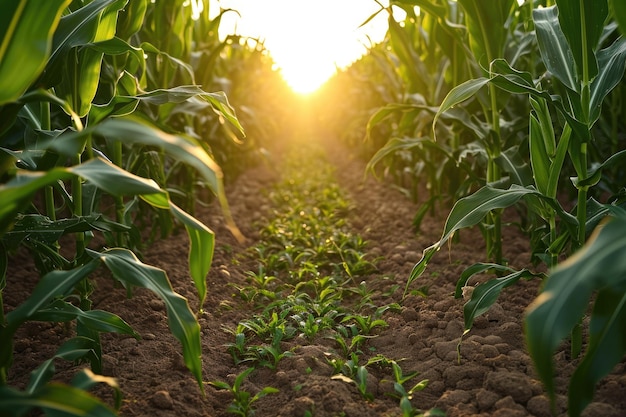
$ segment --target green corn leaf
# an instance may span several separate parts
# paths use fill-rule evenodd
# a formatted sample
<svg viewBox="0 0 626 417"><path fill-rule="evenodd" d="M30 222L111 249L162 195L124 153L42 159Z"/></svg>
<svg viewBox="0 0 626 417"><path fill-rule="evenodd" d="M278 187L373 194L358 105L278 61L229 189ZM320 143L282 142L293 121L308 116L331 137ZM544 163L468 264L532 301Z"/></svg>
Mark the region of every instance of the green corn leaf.
<svg viewBox="0 0 626 417"><path fill-rule="evenodd" d="M402 6L400 5L419 6L420 10L426 12L435 16L441 19L446 19L446 7L431 0L391 0L389 5L395 5Z"/></svg>
<svg viewBox="0 0 626 417"><path fill-rule="evenodd" d="M603 103L607 95L619 84L623 77L626 65L626 39L621 37L608 47L599 51L597 55L598 58L599 72L597 76L593 81L591 85L590 116L591 126L599 119Z"/></svg>
<svg viewBox="0 0 626 417"><path fill-rule="evenodd" d="M520 154L518 145L514 145L505 150L495 158L496 163L509 175L511 182L519 185L526 186L532 184L532 173L530 168L527 163L523 159Z"/></svg>
<svg viewBox="0 0 626 417"><path fill-rule="evenodd" d="M78 336L65 341L57 351L53 357L47 360L31 373L28 385L26 390L28 394L33 394L39 389L45 386L53 376L55 371L54 360L58 358L70 361L74 361L83 358L87 355L95 353L95 341L85 337Z"/></svg>
<svg viewBox="0 0 626 417"><path fill-rule="evenodd" d="M622 331L611 331L614 325L623 330L623 300L626 282L626 258L624 254L626 246L626 219L621 217L611 219L596 229L585 245L577 254L561 264L550 274L543 291L527 309L525 320L527 345L536 369L552 399L555 393L552 356L562 341L580 321L588 309L588 305L594 291L600 290L592 315L593 329L591 329L589 347L584 359L576 373L575 386L570 388L579 397L572 400L578 404L574 410L582 410L589 395L587 388L595 384L595 378L606 375L606 370L622 359L626 353ZM591 364L600 366L595 373L589 368ZM606 301L606 305L600 305L600 301Z"/></svg>
<svg viewBox="0 0 626 417"><path fill-rule="evenodd" d="M124 9L120 12L116 28L116 36L126 40L130 38L134 34L140 30L144 22L144 18L147 10L148 0L133 0L128 3Z"/></svg>
<svg viewBox="0 0 626 417"><path fill-rule="evenodd" d="M164 301L167 311L169 327L173 335L181 342L183 349L183 357L186 365L196 379L201 390L204 391L202 377L200 327L185 298L174 291L166 274L163 270L143 263L131 252L125 249L112 249L101 253L89 252L96 258L100 259L106 266L117 280L125 284L146 288L152 291Z"/></svg>
<svg viewBox="0 0 626 417"><path fill-rule="evenodd" d="M537 276L537 275L528 270L525 269L513 272L505 276L492 279L475 287L473 290L470 300L464 305L464 314L465 334L471 330L474 320L481 315L488 311L497 300L502 290L523 278L527 279ZM484 269L476 271L469 275L465 274L463 276L466 282L475 274L486 271L488 269L494 269L503 272L509 272L513 270L496 264L478 264Z"/></svg>
<svg viewBox="0 0 626 417"><path fill-rule="evenodd" d="M123 320L118 316L112 313L101 310L94 310L84 311L70 303L60 300L55 300L52 304L45 308L39 310L36 314L31 317L31 320L40 321L63 322L71 321L76 319L88 328L98 332L110 332L130 335L139 339L139 335Z"/></svg>
<svg viewBox="0 0 626 417"><path fill-rule="evenodd" d="M97 29L92 42L101 42L109 40L115 37L118 15L119 11L123 9L130 0L119 1L112 4L103 11L98 22Z"/></svg>
<svg viewBox="0 0 626 417"><path fill-rule="evenodd" d="M75 286L79 281L85 278L99 266L96 262L91 262L70 270L56 270L48 273L42 277L28 299L6 315L5 319L7 324L5 327L0 327L0 339L6 341L12 341L15 332L21 324L33 317L39 310L49 305L52 299L58 297L67 295ZM0 367L8 368L12 360L12 342L0 344Z"/></svg>
<svg viewBox="0 0 626 417"><path fill-rule="evenodd" d="M572 130L569 124L566 124L564 128L558 143L555 156L554 157L550 169L546 196L552 198L556 198L557 194L558 183L561 175L563 164L569 148L569 144Z"/></svg>
<svg viewBox="0 0 626 417"><path fill-rule="evenodd" d="M45 186L53 184L59 180L72 177L67 171L61 168L57 168L44 173L40 172L35 173L25 172L19 172L18 175L5 184L0 185L0 200L2 203L0 206L0 236L6 231L15 220L17 213L27 204L34 193Z"/></svg>
<svg viewBox="0 0 626 417"><path fill-rule="evenodd" d="M80 117L84 117L89 111L100 82L100 73L103 54L89 47L84 47L71 53L72 57L65 61L63 68L64 76L61 83L55 85L55 91L59 97L70 104L74 112Z"/></svg>
<svg viewBox="0 0 626 417"><path fill-rule="evenodd" d="M422 146L427 147L434 148L441 152L450 160L455 160L454 155L447 149L444 146L434 142L430 138L426 137L424 138L392 138L381 148L377 152L370 160L367 165L366 170L373 172L375 172L375 166L387 157L394 154L399 151L422 147Z"/></svg>
<svg viewBox="0 0 626 417"><path fill-rule="evenodd" d="M122 404L122 393L117 381L113 378L101 375L95 374L89 369L83 369L71 379L71 386L85 391L89 390L98 384L102 384L103 383L114 389L115 410L119 410Z"/></svg>
<svg viewBox="0 0 626 417"><path fill-rule="evenodd" d="M3 203L0 207L0 232L5 231L15 220L15 215L30 199L35 192L46 186L54 184L61 180L65 180L77 175L84 178L113 195L136 194L159 194L163 192L153 180L146 179L127 172L100 158L95 158L80 165L67 168L55 168L46 172L28 172L20 171L15 177L5 184L0 185L0 199ZM60 150L64 149L64 144L72 144L72 141L54 141L54 146Z"/></svg>
<svg viewBox="0 0 626 417"><path fill-rule="evenodd" d="M600 181L603 169L609 168L621 164L623 165L626 161L626 150L622 150L612 155L602 163L595 166L588 172L588 176L586 179L580 180L576 177L571 178L576 187L577 186L583 187L584 186L588 187L592 186L596 184Z"/></svg>
<svg viewBox="0 0 626 417"><path fill-rule="evenodd" d="M536 190L530 187L524 187L514 184L508 189L498 189L487 186L480 189L474 193L457 201L453 207L446 221L443 234L440 240L428 248L424 249L422 257L418 263L414 266L410 274L405 291L406 296L409 285L416 279L423 274L430 260L457 230L475 225L482 221L487 214L492 210L511 206L515 204L523 197L527 195L541 195Z"/></svg>
<svg viewBox="0 0 626 417"><path fill-rule="evenodd" d="M71 13L63 17L59 23L58 27L54 34L53 41L53 50L50 59L51 63L59 59L67 53L71 48L88 44L94 41L102 12L108 7L119 10L124 7L128 0L95 0Z"/></svg>
<svg viewBox="0 0 626 417"><path fill-rule="evenodd" d="M474 54L477 60L483 68L487 68L492 61L503 56L503 52L508 30L506 23L515 5L515 0L458 0L465 12L466 16L466 25L468 28L470 39L470 47Z"/></svg>
<svg viewBox="0 0 626 417"><path fill-rule="evenodd" d="M622 282L622 285L600 290L594 304L589 327L589 344L584 358L573 374L570 383L568 412L573 416L579 416L585 407L592 401L596 385L626 356L626 335L623 331L626 327L626 288ZM622 280L626 273L626 269L622 273Z"/></svg>
<svg viewBox="0 0 626 417"><path fill-rule="evenodd" d="M47 216L31 214L33 215L20 215L16 220L11 231L7 232L2 239L9 242L14 246L27 238L32 241L37 241L46 244L52 244L58 241L61 236L69 233L84 232L92 230L109 231L128 231L129 227L103 219L100 214L93 214L89 216L83 216L68 218L64 218L53 221Z"/></svg>
<svg viewBox="0 0 626 417"><path fill-rule="evenodd" d="M57 383L50 383L32 393L26 393L7 386L0 386L0 397L4 400L0 401L0 411L2 415L19 417L29 410L36 408L40 408L45 411L46 415L58 417L62 416L91 417L116 417L116 413L98 399L81 389Z"/></svg>
<svg viewBox="0 0 626 417"><path fill-rule="evenodd" d="M553 96L546 91L540 90L534 87L531 74L527 72L518 71L514 69L505 60L499 59L493 62L491 66L492 74L490 81L500 88L506 91L517 94L526 93L539 100L545 100L548 105L554 106L567 121L567 125L580 137L584 137L588 134L589 130L586 123L581 122L578 118L580 112L576 112L572 113L570 108L566 108L561 97L557 95Z"/></svg>
<svg viewBox="0 0 626 417"><path fill-rule="evenodd" d="M215 236L213 232L202 223L178 207L174 204L170 202L170 209L174 216L184 224L190 240L189 263L190 273L195 284L199 299L199 307L201 311L207 294L207 289L206 278L211 266L215 245Z"/></svg>
<svg viewBox="0 0 626 417"><path fill-rule="evenodd" d="M410 284L416 279L423 274L427 265L435 254L455 232L461 229L474 226L482 221L490 211L513 206L522 198L528 196L533 196L541 199L554 209L563 222L569 233L576 237L577 219L565 211L555 200L544 195L531 186L525 187L513 183L508 189L501 189L485 186L474 193L457 201L448 216L441 239L430 247L424 249L422 257L418 263L414 266L410 274L405 291L405 296Z"/></svg>
<svg viewBox="0 0 626 417"><path fill-rule="evenodd" d="M438 244L441 246L458 230L476 225L492 210L509 207L515 204L523 197L529 195L538 195L539 193L533 188L521 186L514 184L508 189L498 189L487 186L480 189L476 192L456 202L447 218L442 237Z"/></svg>
<svg viewBox="0 0 626 417"><path fill-rule="evenodd" d="M409 74L406 79L409 84L408 91L413 92L419 92L426 96L430 95L431 86L424 81L429 79L429 75L424 64L413 47L412 40L406 30L390 15L388 21L390 37L390 43L393 50L397 55L403 66Z"/></svg>
<svg viewBox="0 0 626 417"><path fill-rule="evenodd" d="M227 225L235 237L241 241L245 240L232 219L223 186L223 174L220 168L215 162L194 139L171 135L156 129L141 121L129 118L125 119L120 118L107 120L92 128L92 133L97 133L111 140L117 140L130 143L161 147L170 155L178 160L187 164L196 169L208 184L214 194L218 197L226 220Z"/></svg>
<svg viewBox="0 0 626 417"><path fill-rule="evenodd" d="M578 73L578 79L583 80L584 66L584 60L583 55L587 55L587 72L590 78L586 81L590 81L598 74L598 65L594 53L604 29L605 22L608 15L608 5L607 0L581 0L577 1L565 0L556 0L556 4L558 8L558 18L561 29L568 43L573 55Z"/></svg>
<svg viewBox="0 0 626 417"><path fill-rule="evenodd" d="M546 140L550 141L550 138L544 138L541 123L532 113L529 119L530 120L529 133L529 140L530 160L532 169L532 173L535 181L535 185L540 192L545 195L549 195L549 185L551 161L545 146Z"/></svg>
<svg viewBox="0 0 626 417"><path fill-rule="evenodd" d="M20 0L18 1L3 1L0 6L0 105L17 100L36 79L42 72L50 55L52 46L52 35L57 27L63 11L71 0L52 0L43 2L35 0Z"/></svg>
<svg viewBox="0 0 626 417"><path fill-rule="evenodd" d="M547 100L543 98L536 98L531 96L530 99L531 106L537 119L541 131L541 135L546 153L546 155L550 158L554 157L556 152L555 134L551 115L548 106Z"/></svg>
<svg viewBox="0 0 626 417"><path fill-rule="evenodd" d="M99 157L89 160L84 163L67 169L68 171L85 179L96 185L99 188L114 196L129 195L135 195L161 193L164 192L154 180L148 179L134 175Z"/></svg>
<svg viewBox="0 0 626 417"><path fill-rule="evenodd" d="M533 19L535 26L538 44L543 62L548 70L554 75L568 88L573 91L580 92L580 86L578 82L578 77L575 66L572 64L574 57L566 38L561 29L558 16L558 10L555 6L533 10Z"/></svg>
<svg viewBox="0 0 626 417"><path fill-rule="evenodd" d="M469 80L453 88L444 99L433 119L433 138L435 138L434 130L437 121L441 115L443 113L464 101L472 97L483 87L490 82L490 78L478 78Z"/></svg>
<svg viewBox="0 0 626 417"><path fill-rule="evenodd" d="M86 277L94 271L97 267L97 263L91 262L68 271L64 271L58 270L50 272L42 277L28 299L6 315L6 319L9 324L7 328L15 328L25 321L28 320L49 304L56 297L67 295L78 282Z"/></svg>

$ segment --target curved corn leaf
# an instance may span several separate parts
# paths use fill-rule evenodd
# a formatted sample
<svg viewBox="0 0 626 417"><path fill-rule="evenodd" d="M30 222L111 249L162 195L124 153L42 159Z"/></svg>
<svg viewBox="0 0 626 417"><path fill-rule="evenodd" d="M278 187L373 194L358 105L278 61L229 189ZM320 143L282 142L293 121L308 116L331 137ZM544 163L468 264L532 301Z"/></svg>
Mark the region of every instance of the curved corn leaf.
<svg viewBox="0 0 626 417"><path fill-rule="evenodd" d="M103 54L89 47L84 47L70 52L71 57L63 62L62 70L64 75L60 83L55 84L55 93L63 100L69 103L74 112L80 117L84 117L89 112L100 82L100 73Z"/></svg>
<svg viewBox="0 0 626 417"><path fill-rule="evenodd" d="M200 327L185 298L174 291L166 274L163 270L143 263L130 251L125 249L112 249L101 253L89 251L93 257L101 260L117 280L125 284L149 289L157 295L164 301L167 312L169 326L172 333L182 344L184 361L187 367L195 377L201 390L204 391L202 379L201 349L200 336Z"/></svg>
<svg viewBox="0 0 626 417"><path fill-rule="evenodd" d="M88 216L81 216L61 219L53 221L48 217L43 215L22 215L18 216L11 230L5 234L2 238L5 242L10 242L13 247L20 243L27 238L31 241L36 241L45 244L52 244L58 241L61 236L71 233L84 232L92 230L107 231L129 231L129 227L109 220L96 213Z"/></svg>
<svg viewBox="0 0 626 417"><path fill-rule="evenodd" d="M84 178L112 195L139 194L160 194L164 193L153 180L143 178L130 173L100 158L95 158L80 165L67 168L55 168L45 172L30 172L20 171L15 177L5 184L0 185L0 199L3 203L0 207L0 233L6 230L14 220L17 213L30 199L35 192L46 186L54 184L60 180L65 180L77 175ZM61 144L68 143L73 145L71 141L65 142L60 140L54 142L54 146L61 145L58 149L63 149Z"/></svg>
<svg viewBox="0 0 626 417"><path fill-rule="evenodd" d="M117 36L123 39L128 39L140 29L144 22L144 18L147 10L148 0L134 0L129 2L119 15L116 28L116 36Z"/></svg>
<svg viewBox="0 0 626 417"><path fill-rule="evenodd" d="M441 239L428 248L424 249L422 257L412 270L405 290L405 296L409 285L416 279L423 274L427 265L435 254L452 236L455 232L461 229L474 226L481 222L490 211L513 206L523 197L532 196L539 198L547 203L561 219L571 235L576 236L577 220L560 206L557 201L542 194L534 188L513 184L507 189L501 189L485 186L474 193L457 201L448 216Z"/></svg>
<svg viewBox="0 0 626 417"><path fill-rule="evenodd" d="M190 240L189 259L189 263L190 273L198 292L199 300L199 308L201 312L207 293L207 289L206 278L211 266L212 262L215 245L215 236L213 232L201 222L170 202L170 209L174 216L183 223L187 231Z"/></svg>
<svg viewBox="0 0 626 417"><path fill-rule="evenodd" d="M51 52L52 44L52 35L57 27L63 11L71 0L51 0L43 2L35 0L20 0L18 1L3 1L0 6L0 105L17 100L36 79L43 70Z"/></svg>
<svg viewBox="0 0 626 417"><path fill-rule="evenodd" d="M76 166L67 168L68 171L85 179L91 182L99 188L114 196L165 193L155 181L134 175L99 157L98 157Z"/></svg>
<svg viewBox="0 0 626 417"><path fill-rule="evenodd" d="M28 299L6 315L6 327L0 327L0 339L8 342L0 343L0 367L4 368L8 368L12 361L13 336L15 332L21 324L30 319L43 308L49 305L54 298L67 295L75 286L79 281L85 278L99 266L96 262L90 262L68 271L62 270L56 270L48 273L41 278Z"/></svg>
<svg viewBox="0 0 626 417"><path fill-rule="evenodd" d="M532 182L532 172L526 161L521 157L518 144L508 148L502 152L495 158L495 162L502 168L503 172L507 173L512 183L524 186L529 186Z"/></svg>
<svg viewBox="0 0 626 417"><path fill-rule="evenodd" d="M601 178L602 171L607 168L609 168L618 164L623 164L626 160L626 150L622 150L612 155L602 163L598 165L593 167L589 172L587 178L583 180L579 180L577 177L573 177L572 180L576 186L592 186L598 183Z"/></svg>
<svg viewBox="0 0 626 417"><path fill-rule="evenodd" d="M141 337L127 323L118 316L112 313L101 310L92 310L84 311L70 303L62 300L55 300L52 304L37 311L30 319L37 321L66 322L77 320L88 328L98 332L110 332L130 335L136 338Z"/></svg>
<svg viewBox="0 0 626 417"><path fill-rule="evenodd" d="M470 299L464 306L464 314L465 334L471 330L475 318L487 312L497 300L502 290L523 278L526 279L542 275L533 273L526 269L518 271L514 271L510 268L495 264L475 264L463 273L462 277L457 284L457 293L460 285L465 286L468 280L477 273L482 273L488 270L494 270L500 272L513 272L508 275L492 279L479 285L474 288Z"/></svg>
<svg viewBox="0 0 626 417"><path fill-rule="evenodd" d="M626 327L626 287L622 281L622 284L600 290L596 298L591 316L589 328L589 344L584 358L573 374L570 383L568 412L573 416L580 415L585 407L592 401L597 383L608 374L626 355L626 335L623 331ZM626 275L626 270L622 270L622 280Z"/></svg>
<svg viewBox="0 0 626 417"><path fill-rule="evenodd" d="M483 87L490 82L490 78L478 78L469 80L455 87L447 94L434 117L432 125L433 127L433 139L435 139L435 125L441 114L473 96Z"/></svg>
<svg viewBox="0 0 626 417"><path fill-rule="evenodd" d="M552 7L533 9L533 19L535 26L538 44L543 62L548 70L554 75L568 88L573 91L580 91L576 69L572 64L574 57L566 38L559 23L558 10L556 6Z"/></svg>
<svg viewBox="0 0 626 417"><path fill-rule="evenodd" d="M117 381L113 378L102 375L94 374L90 369L83 369L71 379L71 385L73 387L87 391L94 387L95 385L103 383L114 389L115 407L117 411L121 407L122 399L122 393Z"/></svg>
<svg viewBox="0 0 626 417"><path fill-rule="evenodd" d="M619 84L623 77L626 65L626 39L620 36L613 44L597 53L599 69L599 73L593 81L591 85L590 114L590 123L592 125L599 119L603 102L607 95Z"/></svg>
<svg viewBox="0 0 626 417"><path fill-rule="evenodd" d="M588 390L617 363L626 355L626 347L622 330L624 326L624 295L626 291L626 258L624 254L626 247L626 218L621 216L611 219L597 228L582 249L551 272L543 291L527 309L525 320L527 345L536 369L550 396L554 398L555 391L552 355L563 340L580 321L587 311L593 293L599 290L591 320L589 346L584 359L577 369L570 388L570 410L575 417L588 403L592 393Z"/></svg>
<svg viewBox="0 0 626 417"><path fill-rule="evenodd" d="M227 226L236 238L241 241L245 240L232 218L224 190L223 181L223 173L218 165L194 139L171 135L156 129L141 121L131 118L108 119L92 128L91 133L102 135L108 139L163 148L168 154L194 168L200 173L220 202L226 221ZM58 139L55 143L61 143Z"/></svg>
<svg viewBox="0 0 626 417"><path fill-rule="evenodd" d="M122 9L129 0L95 0L62 18L54 34L53 41L53 49L49 60L51 64L62 57L73 47L85 45L94 41L104 39L96 39L98 25L103 11L108 7L117 10Z"/></svg>
<svg viewBox="0 0 626 417"><path fill-rule="evenodd" d="M391 12L388 19L388 23L390 38L390 44L393 50L404 67L409 74L406 80L409 84L408 89L409 92L419 92L426 96L431 96L430 91L433 87L424 80L429 80L429 75L424 63L415 49L412 40L406 30L396 21Z"/></svg>
<svg viewBox="0 0 626 417"><path fill-rule="evenodd" d="M582 81L590 81L598 74L598 64L595 57L595 52L604 29L604 25L608 15L608 5L607 0L579 1L562 0L556 0L556 4L558 8L558 17L559 25L567 41L576 63L576 68L578 72L578 79ZM583 80L583 74L586 72L590 78L587 80ZM584 56L587 56L587 62L584 61ZM582 67L587 66L586 70Z"/></svg>
<svg viewBox="0 0 626 417"><path fill-rule="evenodd" d="M488 68L489 65L494 59L503 57L503 51L507 36L508 29L506 23L513 9L516 5L514 0L458 0L465 12L466 25L468 29L470 40L470 47L480 65L484 68Z"/></svg>
<svg viewBox="0 0 626 417"><path fill-rule="evenodd" d="M89 355L95 355L95 341L85 337L77 336L68 340L61 345L53 357L47 360L31 373L28 385L26 390L30 395L44 386L53 377L55 370L54 361L56 358L74 362Z"/></svg>
<svg viewBox="0 0 626 417"><path fill-rule="evenodd" d="M550 138L544 137L543 125L534 114L531 113L529 119L529 146L530 160L532 168L532 174L534 179L535 185L540 192L545 195L549 195L548 182L549 184L551 162L550 157L546 148L546 143L555 137Z"/></svg>
<svg viewBox="0 0 626 417"><path fill-rule="evenodd" d="M117 417L116 413L98 399L81 389L57 383L50 383L32 393L21 392L8 386L0 386L0 411L2 415L19 417L33 408L39 408L45 411L48 416L103 417Z"/></svg>

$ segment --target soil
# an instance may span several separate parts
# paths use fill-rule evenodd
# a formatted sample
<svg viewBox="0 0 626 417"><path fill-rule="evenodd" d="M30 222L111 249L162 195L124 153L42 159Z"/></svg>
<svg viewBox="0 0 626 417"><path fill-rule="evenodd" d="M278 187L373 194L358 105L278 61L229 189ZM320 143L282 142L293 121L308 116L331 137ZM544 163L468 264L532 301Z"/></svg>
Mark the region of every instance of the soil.
<svg viewBox="0 0 626 417"><path fill-rule="evenodd" d="M377 329L363 351L401 361L403 371L420 371L413 383L426 378L429 385L413 397L412 404L423 411L436 407L451 417L471 416L516 417L550 417L549 403L524 345L522 321L524 310L537 294L540 281L523 281L506 290L491 310L477 319L457 351L463 331L463 300L453 298L456 281L465 267L484 260L484 243L478 230L463 231L458 241L434 257L424 276L412 284L413 289L427 285L428 296L411 295L402 300L402 290L415 263L419 260L423 249L439 239L446 213L425 219L418 233L410 225L419 206L391 185L364 175L365 163L335 142L326 142L328 161L336 167L335 177L353 204L348 219L354 231L366 240L369 259L378 259L376 272L361 278L377 291L377 299L384 303L399 302L403 310L385 315L389 327ZM95 277L94 307L117 313L142 336L142 340L111 334L102 335L104 374L116 378L124 394L121 416L224 416L232 395L205 384L204 395L182 361L181 346L169 332L163 303L151 293L138 288L129 299L124 289L116 287L103 272ZM209 292L201 322L204 381L232 381L246 366L235 366L226 346L234 337L224 329L233 329L240 320L251 317L256 311L237 296L234 285L246 285L246 272L259 270L248 249L259 240L259 230L273 214L267 193L280 178L281 151L270 148L269 162L248 169L227 187L227 194L234 218L247 240L240 244L226 228L218 206L201 207L195 215L215 231L217 240L213 264L208 278ZM281 390L254 403L257 416L304 416L308 410L315 416L401 416L397 400L385 394L393 391L390 369L371 367L367 388L376 398L365 402L354 385L331 378L332 369L325 359L330 348L328 340L314 340L311 344L291 345L294 355L282 360L275 371L263 367L252 373L243 388L254 394L268 385ZM14 364L10 371L10 385L24 387L32 370L46 360L72 331L62 324L29 323L20 329L14 345ZM144 262L165 269L175 290L187 298L193 309L197 309L197 297L186 267L188 243L185 232L157 242L145 251ZM584 416L626 416L626 363L622 363L598 385L594 401L586 410ZM27 297L37 280L36 270L26 254L18 253L10 263L4 306L9 312ZM512 268L529 267L530 256L527 239L513 226L504 228L504 251ZM566 413L566 386L577 360L569 360L565 343L555 356L559 416ZM69 379L81 366L57 361L57 379ZM113 401L110 388L98 388L96 394L107 401ZM395 284L401 288L390 295L385 295Z"/></svg>

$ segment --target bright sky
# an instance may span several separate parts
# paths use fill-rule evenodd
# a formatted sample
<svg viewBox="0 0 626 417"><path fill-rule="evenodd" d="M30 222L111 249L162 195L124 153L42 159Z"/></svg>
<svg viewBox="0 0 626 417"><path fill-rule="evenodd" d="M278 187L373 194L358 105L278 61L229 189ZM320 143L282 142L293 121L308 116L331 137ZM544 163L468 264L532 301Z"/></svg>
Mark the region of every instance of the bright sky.
<svg viewBox="0 0 626 417"><path fill-rule="evenodd" d="M210 0L210 10L212 16L219 12L219 7L237 9L241 16L231 12L225 15L219 32L224 35L233 33L261 39L273 57L289 85L296 91L302 93L312 92L334 74L337 66L344 67L356 60L366 52L366 45L370 45L369 37L374 44L383 39L387 29L388 12L384 11L362 28L358 27L381 7L373 0ZM380 1L387 6L387 0Z"/></svg>

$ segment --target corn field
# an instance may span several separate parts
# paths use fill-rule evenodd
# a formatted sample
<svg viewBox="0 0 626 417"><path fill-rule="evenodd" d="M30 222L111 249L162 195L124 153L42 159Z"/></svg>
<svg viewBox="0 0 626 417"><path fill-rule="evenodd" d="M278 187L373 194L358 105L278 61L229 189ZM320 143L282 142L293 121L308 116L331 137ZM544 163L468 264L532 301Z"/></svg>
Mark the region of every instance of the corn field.
<svg viewBox="0 0 626 417"><path fill-rule="evenodd" d="M148 386L167 383L169 371L147 363L159 376L134 374L141 391L126 392L125 377L110 370L111 363L123 363L106 349L129 344L140 363L150 344L172 339L180 356L185 399L171 398L166 385L149 400L166 415L188 414L175 408L194 403L194 415L379 415L392 416L536 415L547 416L622 415L626 410L623 398L626 345L626 131L624 114L626 54L626 6L617 0L389 0L375 13L389 16L385 39L307 98L291 93L262 41L236 35L218 36L223 16L236 10L222 9L213 15L203 0L2 0L0 8L0 415L98 416L136 415ZM519 352L529 393L504 389L493 376L509 367L494 361ZM502 304L515 292L531 294L513 309L520 347L502 348ZM444 368L472 363L471 350L481 344L480 387L449 378ZM163 330L142 330L112 307L120 293L146 319L163 320ZM166 242L174 244L177 264L164 267L167 256L154 256ZM358 185L345 179L351 162L362 164ZM395 357L387 348L407 330L406 342ZM40 342L37 328L60 336ZM456 255L455 248L469 244L471 256ZM390 251L375 244L396 238ZM407 14L402 22L393 17L397 7ZM384 270L393 261L410 269ZM389 226L377 235L374 219ZM605 388L622 391L608 401ZM510 248L512 233L524 243ZM234 202L243 195L250 200L241 207ZM33 352L30 340L48 350ZM28 294L15 295L24 284Z"/></svg>

